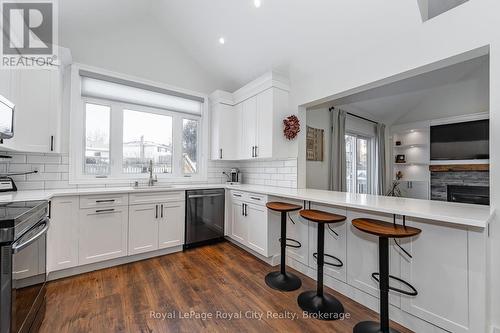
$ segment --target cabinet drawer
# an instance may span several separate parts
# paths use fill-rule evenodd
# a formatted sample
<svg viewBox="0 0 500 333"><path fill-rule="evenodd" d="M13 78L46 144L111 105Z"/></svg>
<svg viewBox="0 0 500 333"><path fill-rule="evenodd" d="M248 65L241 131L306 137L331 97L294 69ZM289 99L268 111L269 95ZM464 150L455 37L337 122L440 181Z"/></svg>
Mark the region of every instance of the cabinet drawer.
<svg viewBox="0 0 500 333"><path fill-rule="evenodd" d="M80 209L95 208L105 207L124 206L128 206L128 194L106 194L104 195L98 195L80 196Z"/></svg>
<svg viewBox="0 0 500 333"><path fill-rule="evenodd" d="M244 192L232 191L231 192L231 198L234 200L244 200L245 198L245 194Z"/></svg>
<svg viewBox="0 0 500 333"><path fill-rule="evenodd" d="M247 193L247 195L246 200L250 203L252 203L258 205L265 205L267 202L267 196L265 195L251 193Z"/></svg>
<svg viewBox="0 0 500 333"><path fill-rule="evenodd" d="M174 191L170 192L156 192L138 193L134 193L130 194L130 205L143 204L147 203L170 202L177 202L185 200L185 191Z"/></svg>

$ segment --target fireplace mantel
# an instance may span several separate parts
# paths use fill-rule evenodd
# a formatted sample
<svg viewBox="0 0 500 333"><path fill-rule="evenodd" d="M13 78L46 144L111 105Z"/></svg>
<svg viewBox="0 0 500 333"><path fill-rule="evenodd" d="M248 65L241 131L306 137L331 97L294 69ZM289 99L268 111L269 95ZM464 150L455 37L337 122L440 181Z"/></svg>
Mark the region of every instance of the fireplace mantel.
<svg viewBox="0 0 500 333"><path fill-rule="evenodd" d="M489 171L489 164L447 164L443 165L430 165L428 169L432 172L453 172L476 171Z"/></svg>

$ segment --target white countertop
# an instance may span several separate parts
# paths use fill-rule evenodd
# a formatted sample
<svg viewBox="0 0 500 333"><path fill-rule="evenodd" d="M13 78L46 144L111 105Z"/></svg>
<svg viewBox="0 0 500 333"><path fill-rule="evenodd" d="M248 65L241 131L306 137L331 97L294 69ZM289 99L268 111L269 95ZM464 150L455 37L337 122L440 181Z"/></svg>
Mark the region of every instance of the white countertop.
<svg viewBox="0 0 500 333"><path fill-rule="evenodd" d="M0 203L11 202L41 200L49 200L54 197L77 195L91 195L111 193L130 193L160 191L176 191L196 189L224 188L300 200L304 200L319 203L392 214L404 215L411 217L447 222L453 224L485 228L492 216L491 208L487 206L414 199L389 197L374 195L358 194L310 189L294 189L266 186L244 185L209 184L197 184L195 185L174 185L167 187L157 186L135 189L131 187L120 187L68 189L38 190L12 192L0 195Z"/></svg>

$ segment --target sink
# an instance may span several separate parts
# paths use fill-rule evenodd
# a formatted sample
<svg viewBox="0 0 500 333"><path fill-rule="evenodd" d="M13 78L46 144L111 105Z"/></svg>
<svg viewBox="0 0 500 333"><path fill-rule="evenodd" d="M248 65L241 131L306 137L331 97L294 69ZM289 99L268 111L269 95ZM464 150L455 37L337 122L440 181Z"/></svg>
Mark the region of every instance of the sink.
<svg viewBox="0 0 500 333"><path fill-rule="evenodd" d="M141 185L137 186L133 186L131 187L135 190L155 189L160 189L158 190L165 189L169 189L173 188L173 185L155 185L151 186L147 185Z"/></svg>

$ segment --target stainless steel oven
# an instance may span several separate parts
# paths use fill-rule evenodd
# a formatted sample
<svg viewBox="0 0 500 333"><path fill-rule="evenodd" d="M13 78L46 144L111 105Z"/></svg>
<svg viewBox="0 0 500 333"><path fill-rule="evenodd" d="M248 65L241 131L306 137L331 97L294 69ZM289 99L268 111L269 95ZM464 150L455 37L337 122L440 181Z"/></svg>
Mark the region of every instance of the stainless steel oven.
<svg viewBox="0 0 500 333"><path fill-rule="evenodd" d="M23 202L4 204L0 204L0 277L1 281L0 300L0 333L15 332L27 332L36 331L44 313L44 305L46 276L46 233L49 227L48 210L47 202L35 201L37 202Z"/></svg>

